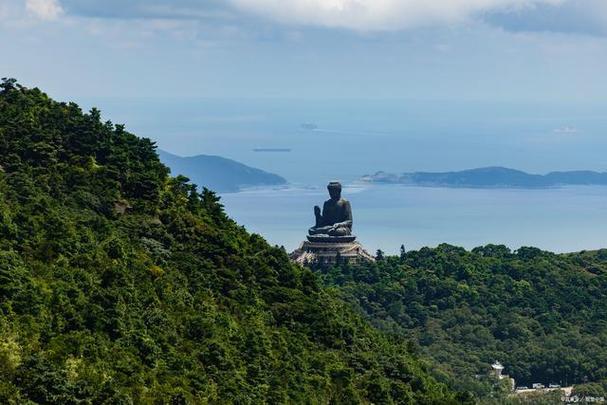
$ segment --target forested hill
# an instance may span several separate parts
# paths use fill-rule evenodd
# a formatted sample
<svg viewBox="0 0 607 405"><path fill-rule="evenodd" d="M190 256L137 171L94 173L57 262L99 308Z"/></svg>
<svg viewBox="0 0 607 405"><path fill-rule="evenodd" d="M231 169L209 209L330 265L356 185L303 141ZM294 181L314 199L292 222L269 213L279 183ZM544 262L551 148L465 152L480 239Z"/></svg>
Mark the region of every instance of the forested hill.
<svg viewBox="0 0 607 405"><path fill-rule="evenodd" d="M326 284L338 288L378 326L414 340L421 353L434 358L436 370L461 387L474 391L480 396L491 394L492 384L476 376L485 375L494 361L499 360L518 384L530 386L534 383L576 385L581 389L590 386L593 397L607 396L607 262L607 250L566 254L556 254L526 247L513 252L504 246L490 245L469 250L448 245L442 245L434 249L427 248L404 253L399 257L386 257L373 264L357 267L334 268L322 275Z"/></svg>
<svg viewBox="0 0 607 405"><path fill-rule="evenodd" d="M409 353L402 339L387 336L372 328L329 290L322 289L313 273L291 264L284 250L269 246L260 236L250 234L227 217L213 192L204 189L201 193L183 177L169 178L167 168L160 163L153 142L129 134L123 126L101 121L99 110L83 113L76 104L55 102L38 89L25 89L12 80L4 80L0 86L0 403L115 404L144 403L457 403L466 401L429 376L423 364Z"/></svg>
<svg viewBox="0 0 607 405"><path fill-rule="evenodd" d="M199 185L203 186L218 192L236 192L245 187L282 185L286 184L286 180L278 175L245 165L236 161L217 156L207 155L200 155L185 157L177 156L167 152L160 150L159 155L163 163L170 167L172 174L177 175L181 174L187 176Z"/></svg>

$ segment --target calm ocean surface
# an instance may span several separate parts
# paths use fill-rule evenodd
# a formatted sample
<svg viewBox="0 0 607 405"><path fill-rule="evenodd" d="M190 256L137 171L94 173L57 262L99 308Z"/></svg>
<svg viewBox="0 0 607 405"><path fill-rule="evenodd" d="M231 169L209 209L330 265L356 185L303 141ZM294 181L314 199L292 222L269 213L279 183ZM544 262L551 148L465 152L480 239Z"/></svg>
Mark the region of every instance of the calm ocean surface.
<svg viewBox="0 0 607 405"><path fill-rule="evenodd" d="M344 197L352 202L354 217L354 232L371 252L380 249L395 254L403 243L408 250L428 246L435 246L444 242L469 248L490 243L503 244L515 249L521 246L533 246L557 252L585 250L607 247L607 187L571 187L538 190L429 188L392 185L350 185L344 189ZM327 197L326 189L287 188L283 189L257 189L221 196L228 214L251 231L263 235L271 244L283 245L290 252L305 238L307 228L313 224L313 206L321 204Z"/></svg>
<svg viewBox="0 0 607 405"><path fill-rule="evenodd" d="M313 205L320 205L328 197L324 185L335 178L351 185L363 175L382 170L393 172L414 171L449 171L490 166L502 166L538 173L560 170L607 170L606 104L461 101L353 100L316 100L98 99L82 101L84 107L99 106L106 118L118 123L126 123L129 130L152 139L163 149L179 155L215 154L282 175L292 184L289 188L256 190L222 196L228 212L236 220L274 243L293 250L304 238L313 221ZM607 187L574 187L544 190L509 190L453 189L366 185L347 187L343 195L352 201L356 233L371 252L377 249L395 253L403 243L408 250L445 242L470 248L489 243L502 243L514 248L529 245L560 252L607 247ZM255 148L287 148L289 153L257 153Z"/></svg>

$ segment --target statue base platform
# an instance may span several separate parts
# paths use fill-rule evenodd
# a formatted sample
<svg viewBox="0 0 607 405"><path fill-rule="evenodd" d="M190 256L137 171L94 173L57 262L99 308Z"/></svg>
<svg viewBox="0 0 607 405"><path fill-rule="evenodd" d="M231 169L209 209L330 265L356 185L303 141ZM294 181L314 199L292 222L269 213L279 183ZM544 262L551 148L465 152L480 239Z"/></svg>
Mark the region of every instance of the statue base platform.
<svg viewBox="0 0 607 405"><path fill-rule="evenodd" d="M312 264L318 264L331 265L339 262L358 263L375 261L374 257L366 251L360 243L355 241L356 236L332 237L326 236L322 237L316 236L308 236L308 240L303 242L300 247L290 254L290 259L301 265Z"/></svg>
<svg viewBox="0 0 607 405"><path fill-rule="evenodd" d="M356 236L351 235L345 236L333 236L322 234L318 234L316 235L308 235L307 238L309 242L332 243L348 243L356 241Z"/></svg>

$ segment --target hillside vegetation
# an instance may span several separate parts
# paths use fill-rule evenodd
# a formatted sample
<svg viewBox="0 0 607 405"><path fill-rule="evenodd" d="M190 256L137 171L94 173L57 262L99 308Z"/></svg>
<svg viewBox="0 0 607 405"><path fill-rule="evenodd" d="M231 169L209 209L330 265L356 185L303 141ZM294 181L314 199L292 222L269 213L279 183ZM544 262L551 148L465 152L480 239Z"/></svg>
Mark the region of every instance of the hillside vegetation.
<svg viewBox="0 0 607 405"><path fill-rule="evenodd" d="M607 385L607 250L569 254L556 254L529 247L512 252L504 246L490 245L469 250L448 245L442 245L434 249L426 248L405 253L398 257L386 257L373 264L357 267L333 268L323 273L326 285L335 286L377 326L413 340L421 353L434 359L436 375L456 386L476 392L480 396L490 394L492 390L491 381L476 377L486 375L496 359L504 364L506 372L516 379L518 385L558 383L564 385L594 383L593 390L598 397Z"/></svg>
<svg viewBox="0 0 607 405"><path fill-rule="evenodd" d="M182 176L171 177L159 160L153 142L129 134L123 126L101 121L97 109L84 114L76 104L55 102L38 89L26 89L12 80L4 80L0 86L0 403L115 404L144 403L459 403L468 397L455 394L429 376L423 364L409 353L402 339L390 338L372 328L331 292L321 288L314 273L291 264L283 250L268 245L260 236L250 234L227 217L213 192L206 190L200 192Z"/></svg>

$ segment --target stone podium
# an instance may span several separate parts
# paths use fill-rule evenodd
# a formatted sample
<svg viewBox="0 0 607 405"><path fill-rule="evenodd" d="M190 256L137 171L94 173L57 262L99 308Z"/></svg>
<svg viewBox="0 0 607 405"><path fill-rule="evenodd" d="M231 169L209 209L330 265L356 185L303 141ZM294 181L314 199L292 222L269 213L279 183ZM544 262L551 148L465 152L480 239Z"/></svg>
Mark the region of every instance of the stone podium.
<svg viewBox="0 0 607 405"><path fill-rule="evenodd" d="M291 259L295 262L302 265L313 264L318 264L329 265L346 262L351 263L371 262L376 259L364 249L361 244L355 241L344 241L336 240L329 242L313 242L308 240L303 242L301 246L290 254Z"/></svg>
<svg viewBox="0 0 607 405"><path fill-rule="evenodd" d="M331 198L324 203L322 211L319 206L314 207L316 222L315 226L309 229L307 239L290 256L293 261L302 265L311 264L335 264L339 262L359 263L365 261L374 261L373 257L356 240L356 236L352 235L352 226L353 222L350 202L341 197L342 185L338 182L331 182L327 187Z"/></svg>

